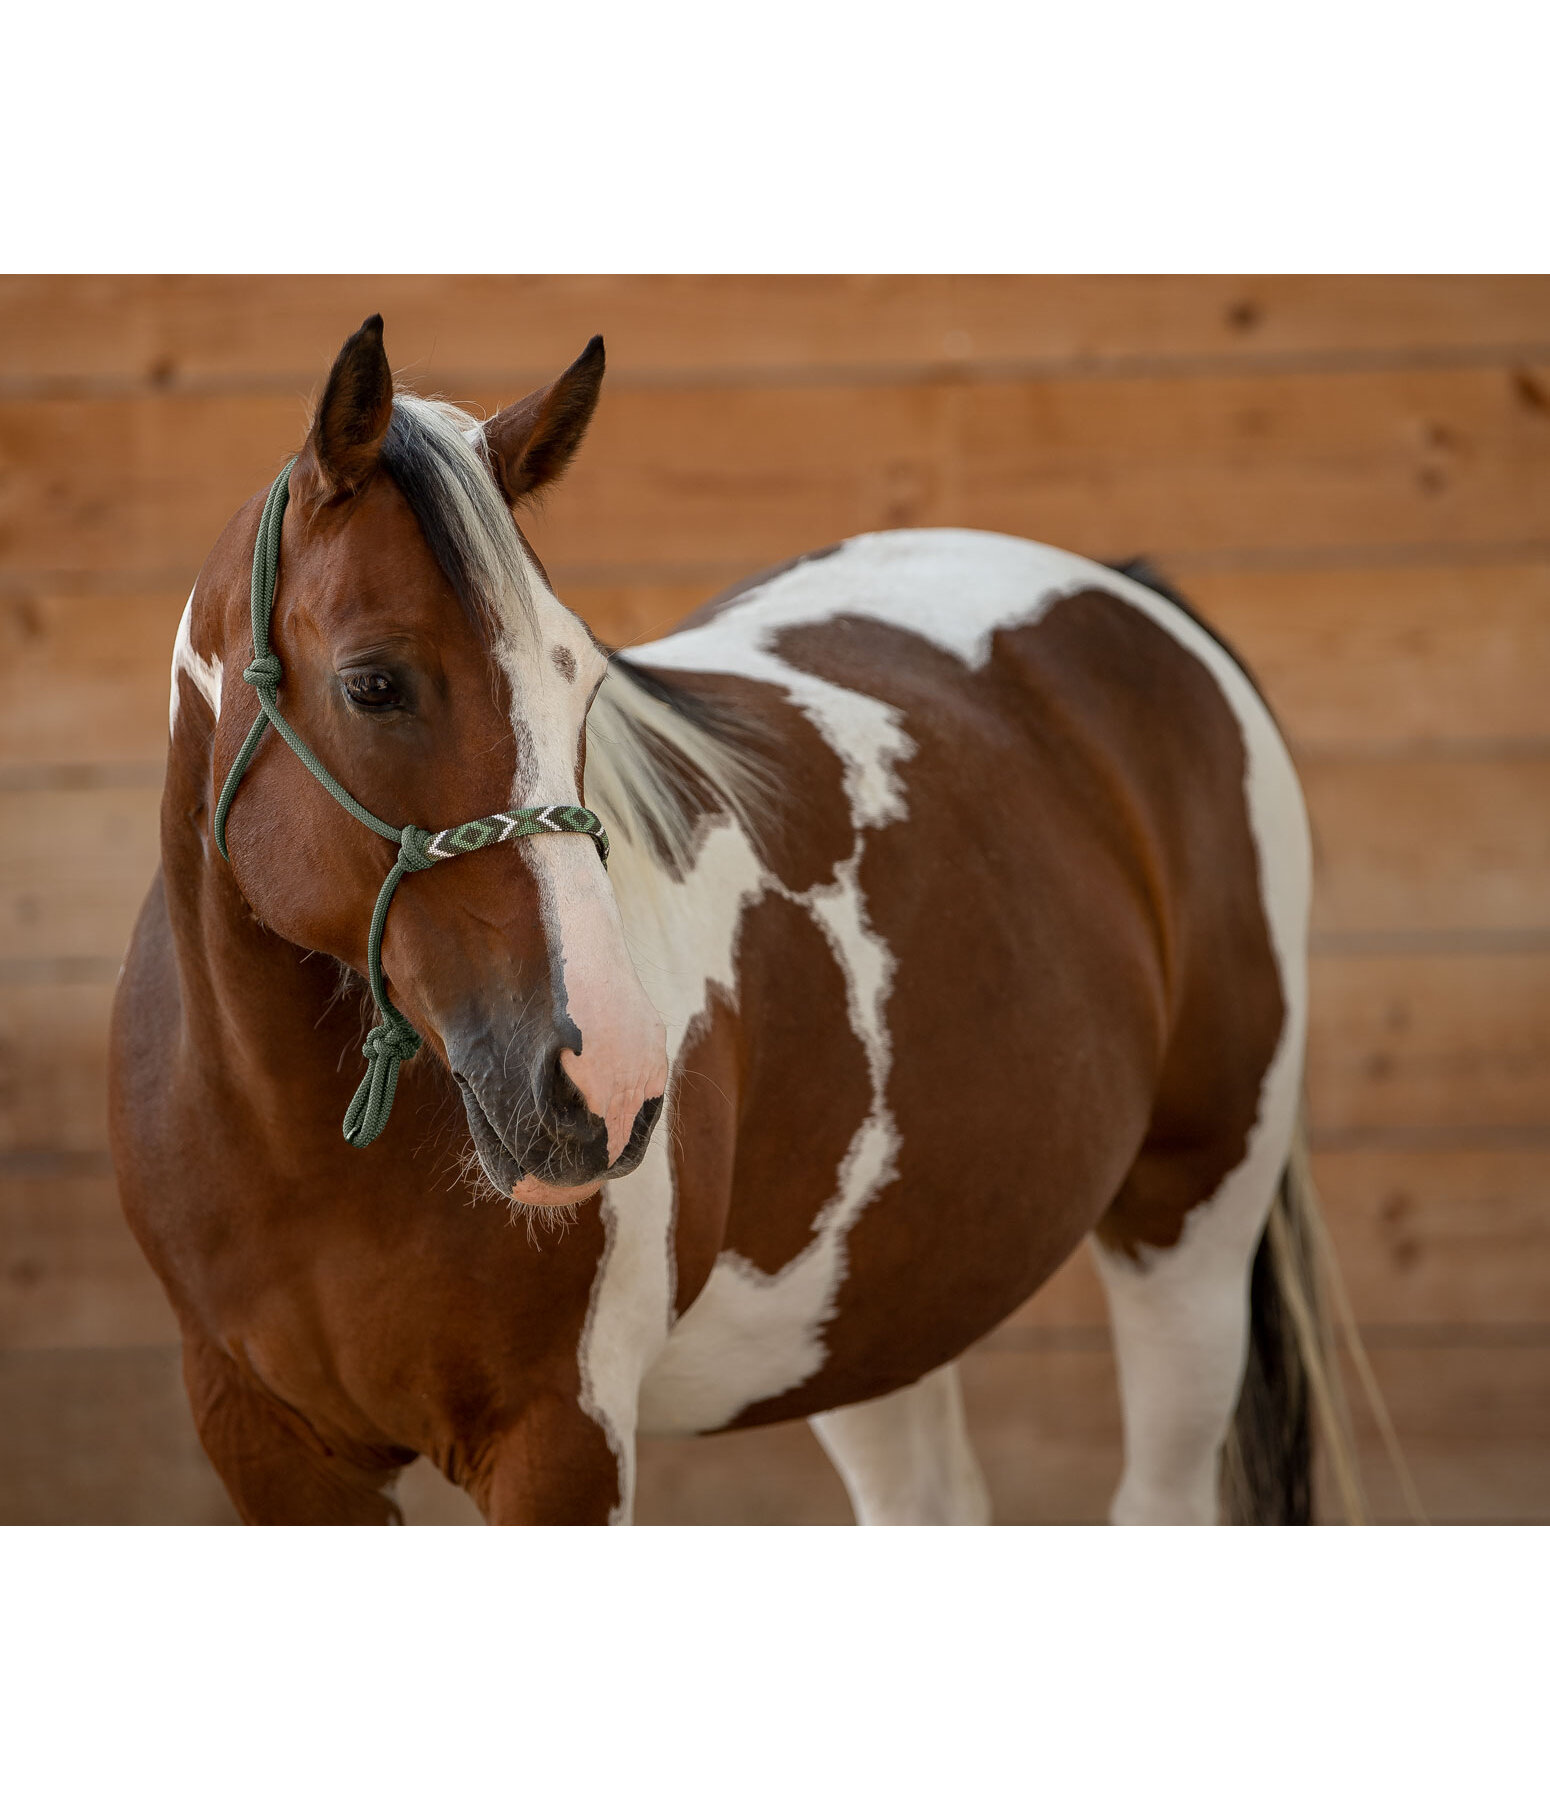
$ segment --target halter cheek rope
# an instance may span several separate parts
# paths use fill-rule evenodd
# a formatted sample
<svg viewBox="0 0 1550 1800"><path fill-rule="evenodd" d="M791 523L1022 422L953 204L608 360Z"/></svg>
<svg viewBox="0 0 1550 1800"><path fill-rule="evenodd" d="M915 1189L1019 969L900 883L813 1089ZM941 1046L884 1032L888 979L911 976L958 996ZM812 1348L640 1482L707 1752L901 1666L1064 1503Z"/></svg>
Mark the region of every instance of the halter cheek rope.
<svg viewBox="0 0 1550 1800"><path fill-rule="evenodd" d="M379 892L370 925L367 962L371 992L381 1018L364 1039L363 1053L369 1066L344 1118L344 1137L353 1147L366 1147L383 1131L391 1111L401 1064L415 1056L424 1040L387 997L381 962L381 947L390 903L402 877L475 850L527 836L551 833L576 833L591 836L606 867L609 841L599 818L584 806L563 804L498 813L432 834L414 825L393 828L358 802L332 775L280 713L275 695L284 670L268 644L278 569L281 530L293 460L280 473L270 489L260 521L252 571L251 604L254 655L242 678L256 690L261 709L235 759L215 807L214 836L221 855L229 861L225 826L235 794L267 727L272 725L304 765L337 802L365 826L398 846L398 855Z"/></svg>

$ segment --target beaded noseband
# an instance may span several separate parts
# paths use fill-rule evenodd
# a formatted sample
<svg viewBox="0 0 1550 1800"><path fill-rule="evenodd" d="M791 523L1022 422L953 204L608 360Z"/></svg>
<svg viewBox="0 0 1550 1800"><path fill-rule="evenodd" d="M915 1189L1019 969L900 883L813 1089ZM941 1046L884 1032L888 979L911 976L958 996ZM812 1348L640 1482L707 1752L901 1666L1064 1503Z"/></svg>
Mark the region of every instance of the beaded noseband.
<svg viewBox="0 0 1550 1800"><path fill-rule="evenodd" d="M402 876L431 868L436 862L523 837L551 833L576 833L591 836L606 867L609 841L599 818L582 805L561 804L502 812L433 833L412 825L393 828L363 806L336 780L280 713L275 693L284 672L268 641L278 572L281 527L289 495L288 480L294 458L272 483L261 517L252 568L251 605L254 657L242 676L257 692L261 710L237 755L219 796L214 819L214 838L222 857L228 860L226 820L238 788L266 728L272 725L307 769L342 807L375 833L398 845L398 855L378 894L370 926L367 963L370 988L381 1019L366 1036L363 1052L369 1067L344 1117L344 1137L353 1147L369 1146L385 1127L392 1108L400 1065L414 1056L424 1040L387 998L380 950L390 903Z"/></svg>

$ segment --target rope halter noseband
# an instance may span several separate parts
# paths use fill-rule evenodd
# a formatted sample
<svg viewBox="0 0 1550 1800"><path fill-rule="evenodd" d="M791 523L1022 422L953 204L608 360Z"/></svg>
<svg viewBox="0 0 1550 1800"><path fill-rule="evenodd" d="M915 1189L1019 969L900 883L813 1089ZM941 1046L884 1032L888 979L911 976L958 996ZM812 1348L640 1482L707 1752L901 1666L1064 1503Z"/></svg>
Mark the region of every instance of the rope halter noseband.
<svg viewBox="0 0 1550 1800"><path fill-rule="evenodd" d="M591 836L606 867L608 838L599 818L581 805L562 804L498 813L432 834L414 825L393 828L362 805L337 781L281 714L275 697L284 669L268 643L278 572L280 537L293 458L272 484L261 516L252 569L251 606L254 655L242 678L256 690L261 709L235 759L220 794L215 813L214 837L221 856L230 862L226 841L227 818L236 792L267 727L272 725L307 769L338 803L369 829L398 846L398 855L378 894L370 926L367 963L371 992L380 1017L362 1046L368 1069L344 1117L344 1137L354 1147L366 1147L381 1133L390 1115L401 1065L420 1050L422 1037L388 999L381 963L381 948L390 902L403 876L431 868L436 862L523 837L551 833L576 833Z"/></svg>

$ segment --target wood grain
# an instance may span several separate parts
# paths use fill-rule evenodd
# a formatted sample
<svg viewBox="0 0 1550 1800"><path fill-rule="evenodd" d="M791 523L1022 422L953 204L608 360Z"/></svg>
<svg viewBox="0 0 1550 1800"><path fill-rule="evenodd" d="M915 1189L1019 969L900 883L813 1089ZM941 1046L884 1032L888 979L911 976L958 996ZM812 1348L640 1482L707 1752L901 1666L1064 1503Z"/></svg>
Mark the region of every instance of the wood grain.
<svg viewBox="0 0 1550 1800"><path fill-rule="evenodd" d="M180 1353L170 1347L87 1351L0 1352L0 1433L7 1450L0 1462L0 1519L9 1524L235 1524L235 1512L195 1435L182 1382Z"/></svg>
<svg viewBox="0 0 1550 1800"><path fill-rule="evenodd" d="M1299 752L1449 745L1462 740L1542 744L1550 734L1550 558L1495 563L1459 562L1443 566L1215 571L1199 570L1179 575L1184 592L1247 660Z"/></svg>
<svg viewBox="0 0 1550 1800"><path fill-rule="evenodd" d="M1318 551L1401 544L1462 545L1541 538L1535 512L1539 455L1550 446L1550 420L1505 370L1476 370L1118 381L1093 384L1055 381L941 390L941 431L952 449L947 481L927 501L963 524L1033 536L1098 555Z"/></svg>
<svg viewBox="0 0 1550 1800"><path fill-rule="evenodd" d="M163 392L206 380L320 382L345 336L373 311L383 312L395 369L426 386L465 371L502 372L537 380L570 362L594 330L605 334L615 375L698 381L728 373L823 372L1035 361L1086 366L1124 359L1249 359L1269 356L1505 352L1549 338L1550 282L1541 276L560 276L9 276L0 282L0 379L134 381Z"/></svg>
<svg viewBox="0 0 1550 1800"><path fill-rule="evenodd" d="M175 1316L161 1288L124 1222L112 1176L10 1179L0 1195L0 1349L43 1349L169 1345L179 1341Z"/></svg>
<svg viewBox="0 0 1550 1800"><path fill-rule="evenodd" d="M250 495L266 485L306 435L307 411L297 396L268 396L235 401L208 397L173 401L161 398L0 402L0 565L10 573L82 570L137 575L149 571L186 593L221 529Z"/></svg>
<svg viewBox="0 0 1550 1800"><path fill-rule="evenodd" d="M657 581L686 568L733 575L864 530L946 523L1028 535L1097 556L1252 555L1543 542L1543 498L1550 475L1550 407L1529 402L1512 371L1474 367L1330 374L1221 376L684 390L624 389L605 399L584 452L551 503L537 533L539 550L560 579L614 580L609 570L646 568ZM224 523L301 442L305 410L295 396L196 396L0 402L0 561L15 572L136 571L189 583ZM478 389L465 397L485 411L513 396Z"/></svg>
<svg viewBox="0 0 1550 1800"><path fill-rule="evenodd" d="M1436 1149L1427 1151L1353 1150L1316 1155L1313 1170L1345 1280L1359 1319L1367 1326L1550 1326L1550 1149Z"/></svg>
<svg viewBox="0 0 1550 1800"><path fill-rule="evenodd" d="M1550 1120L1550 955L1512 952L1500 954L1353 956L1313 960L1308 1077L1311 1119L1316 1133L1404 1131L1426 1134L1512 1129L1542 1131Z"/></svg>
<svg viewBox="0 0 1550 1800"><path fill-rule="evenodd" d="M1314 932L1333 934L1542 932L1550 928L1550 757L1477 756L1309 760L1301 771L1313 829L1315 852Z"/></svg>
<svg viewBox="0 0 1550 1800"><path fill-rule="evenodd" d="M30 986L0 986L0 1153L103 1153L107 1148L106 1115L107 1030L114 989L102 982L64 982Z"/></svg>
<svg viewBox="0 0 1550 1800"><path fill-rule="evenodd" d="M172 648L188 589L166 588L100 594L19 592L0 595L0 766L145 762L161 762L167 747L168 687Z"/></svg>
<svg viewBox="0 0 1550 1800"><path fill-rule="evenodd" d="M0 867L0 941L8 958L102 957L121 959L148 886L159 862L160 789L146 787L129 789L0 792L0 837L10 848Z"/></svg>

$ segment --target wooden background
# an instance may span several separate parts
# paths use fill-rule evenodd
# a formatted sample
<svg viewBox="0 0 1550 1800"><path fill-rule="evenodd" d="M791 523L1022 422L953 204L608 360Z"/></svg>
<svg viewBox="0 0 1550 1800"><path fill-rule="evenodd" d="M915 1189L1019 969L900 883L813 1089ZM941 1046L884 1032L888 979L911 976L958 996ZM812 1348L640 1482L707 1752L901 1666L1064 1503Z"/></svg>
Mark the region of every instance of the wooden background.
<svg viewBox="0 0 1550 1800"><path fill-rule="evenodd" d="M0 1349L0 1520L221 1520L231 1515L186 1421L170 1314L119 1218L104 1145L104 1027L124 941L154 863L171 637L196 570L228 516L300 442L311 395L348 330L381 309L395 366L410 384L490 409L546 379L602 330L612 371L586 452L531 532L562 593L605 639L641 638L751 569L862 529L948 523L1022 533L1106 559L1145 551L1246 654L1284 722L1309 794L1319 856L1310 1081L1317 1168L1358 1312L1429 1510L1439 1520L1550 1520L1550 528L1550 280L1539 278L37 278L0 279ZM1002 1519L1100 1518L1119 1465L1113 1378L1097 1287L1082 1258L966 1361L971 1411ZM640 1511L645 1520L844 1519L843 1494L803 1426L645 1450ZM428 1522L463 1516L439 1478L414 1477L412 1512ZM1396 1488L1368 1441L1371 1485L1383 1516L1399 1516Z"/></svg>

